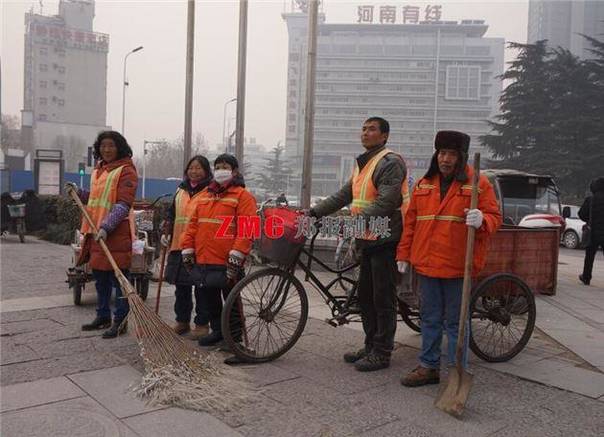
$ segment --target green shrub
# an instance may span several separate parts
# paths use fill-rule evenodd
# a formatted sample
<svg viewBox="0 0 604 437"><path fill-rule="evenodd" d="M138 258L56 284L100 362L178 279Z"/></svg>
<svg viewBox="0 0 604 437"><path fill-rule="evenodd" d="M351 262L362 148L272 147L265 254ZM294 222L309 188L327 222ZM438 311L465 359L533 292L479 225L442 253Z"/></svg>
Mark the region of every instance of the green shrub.
<svg viewBox="0 0 604 437"><path fill-rule="evenodd" d="M80 228L80 211L76 204L70 199L63 196L45 196L41 197L46 225L46 228L39 233L41 239L64 245L69 244L73 241L75 230Z"/></svg>

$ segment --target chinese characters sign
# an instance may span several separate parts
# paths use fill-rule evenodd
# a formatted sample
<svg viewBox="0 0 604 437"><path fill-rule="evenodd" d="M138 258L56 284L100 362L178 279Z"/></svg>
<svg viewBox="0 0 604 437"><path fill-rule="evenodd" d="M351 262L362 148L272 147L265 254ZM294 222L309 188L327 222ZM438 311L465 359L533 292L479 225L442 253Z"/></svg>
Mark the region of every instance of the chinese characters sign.
<svg viewBox="0 0 604 437"><path fill-rule="evenodd" d="M406 5L401 7L398 14L396 6L380 6L366 5L364 6L358 6L357 13L358 16L357 23L373 23L374 19L381 24L394 24L398 22L402 24L417 24L421 21L426 22L437 22L441 20L442 14L442 5L427 5L424 9L417 6Z"/></svg>
<svg viewBox="0 0 604 437"><path fill-rule="evenodd" d="M72 43L90 46L97 49L105 51L108 49L109 41L109 36L105 34L81 31L81 30L36 23L34 26L33 30L35 38L41 42L47 42L48 39L53 40L57 42Z"/></svg>

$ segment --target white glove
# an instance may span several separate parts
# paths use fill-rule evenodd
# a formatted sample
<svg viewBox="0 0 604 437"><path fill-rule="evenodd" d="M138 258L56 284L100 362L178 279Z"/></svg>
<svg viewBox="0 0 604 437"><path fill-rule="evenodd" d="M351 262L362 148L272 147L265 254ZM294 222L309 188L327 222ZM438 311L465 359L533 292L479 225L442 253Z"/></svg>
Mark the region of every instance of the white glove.
<svg viewBox="0 0 604 437"><path fill-rule="evenodd" d="M241 270L242 270L245 259L245 255L237 250L230 250L228 259L226 275L228 280L236 280L240 275Z"/></svg>
<svg viewBox="0 0 604 437"><path fill-rule="evenodd" d="M195 262L195 251L193 248L190 248L182 250L181 254L183 263L186 269L189 270L194 266Z"/></svg>
<svg viewBox="0 0 604 437"><path fill-rule="evenodd" d="M170 246L171 240L171 235L168 235L162 234L160 240L161 245L166 248Z"/></svg>
<svg viewBox="0 0 604 437"><path fill-rule="evenodd" d="M98 242L99 240L103 240L106 241L108 236L107 232L104 228L100 228L97 233L95 237L95 241Z"/></svg>
<svg viewBox="0 0 604 437"><path fill-rule="evenodd" d="M409 267L409 263L406 261L397 261L397 268L399 273L404 274L408 272Z"/></svg>
<svg viewBox="0 0 604 437"><path fill-rule="evenodd" d="M483 213L478 209L473 209L469 210L465 209L466 215L466 225L469 226L476 228L474 229L478 229L481 227L483 220Z"/></svg>

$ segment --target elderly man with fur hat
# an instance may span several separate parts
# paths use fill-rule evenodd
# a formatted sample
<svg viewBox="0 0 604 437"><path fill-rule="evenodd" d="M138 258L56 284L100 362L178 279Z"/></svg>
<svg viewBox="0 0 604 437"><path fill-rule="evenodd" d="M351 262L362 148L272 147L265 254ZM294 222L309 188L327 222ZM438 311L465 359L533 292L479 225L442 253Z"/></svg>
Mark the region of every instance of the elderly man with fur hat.
<svg viewBox="0 0 604 437"><path fill-rule="evenodd" d="M455 365L455 353L458 331L464 270L465 250L468 226L477 229L473 259L473 277L484 267L488 238L501 226L502 218L493 188L485 176L481 176L479 182L479 200L477 209L469 209L472 189L471 182L474 169L467 163L470 137L464 133L455 131L439 131L435 139L435 151L428 173L415 184L408 211L405 216L403 233L397 249L397 266L400 273L406 273L411 264L418 274L421 299L421 325L422 344L418 366L400 379L402 384L410 387L439 383L442 335L445 330L448 338L447 357L449 366ZM467 368L467 357L468 337L464 341L463 365Z"/></svg>

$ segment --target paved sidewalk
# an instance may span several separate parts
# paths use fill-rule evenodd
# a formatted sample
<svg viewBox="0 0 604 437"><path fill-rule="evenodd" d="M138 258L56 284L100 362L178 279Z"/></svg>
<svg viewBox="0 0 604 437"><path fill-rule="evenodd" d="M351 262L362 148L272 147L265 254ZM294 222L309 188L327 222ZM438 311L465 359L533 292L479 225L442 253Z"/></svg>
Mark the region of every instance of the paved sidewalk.
<svg viewBox="0 0 604 437"><path fill-rule="evenodd" d="M438 388L434 386L409 389L398 384L399 375L415 365L419 336L399 323L396 346L390 369L362 375L341 360L342 354L363 344L360 323L334 328L324 323L326 305L308 288L311 299L311 317L302 337L292 350L275 362L242 368L263 391L240 410L213 415L170 408L150 408L132 396L128 389L142 371L138 348L132 334L105 341L96 333L81 332L80 325L94 316L94 292L87 289L83 306L75 307L60 274L53 273L53 268L64 274L64 248L40 242L12 247L9 257L2 241L2 299L0 303L1 392L0 415L2 436L165 436L169 435L322 436L360 435L369 436L597 436L604 427L604 383L597 363L599 348L581 347L590 335L602 335L597 306L604 291L602 286L582 287L573 282L577 261L562 258L558 296L538 299L537 330L524 351L509 363L493 365L472 358L475 381L464 420L458 421L432 407ZM162 294L160 313L166 320L172 320L173 290L168 286ZM45 255L45 264L37 275L34 267L22 267L21 261ZM27 288L29 281L20 269L24 270L38 289L38 297ZM12 269L10 280L5 282L5 269ZM600 260L596 270L599 283L602 264ZM48 285L44 287L44 275L48 275ZM18 287L25 287L20 298Z"/></svg>

